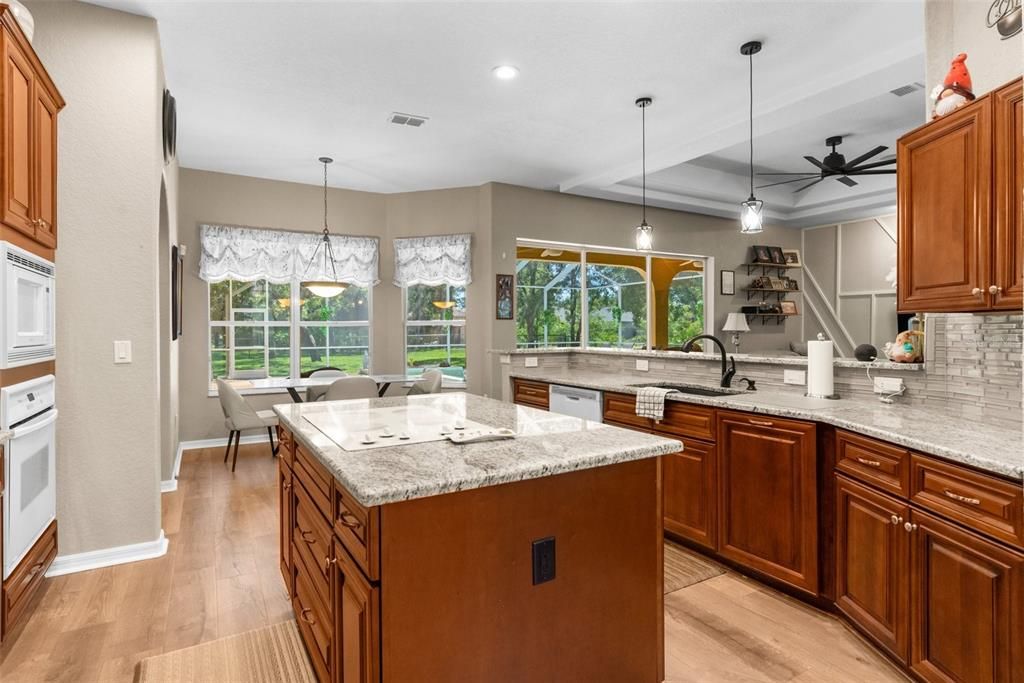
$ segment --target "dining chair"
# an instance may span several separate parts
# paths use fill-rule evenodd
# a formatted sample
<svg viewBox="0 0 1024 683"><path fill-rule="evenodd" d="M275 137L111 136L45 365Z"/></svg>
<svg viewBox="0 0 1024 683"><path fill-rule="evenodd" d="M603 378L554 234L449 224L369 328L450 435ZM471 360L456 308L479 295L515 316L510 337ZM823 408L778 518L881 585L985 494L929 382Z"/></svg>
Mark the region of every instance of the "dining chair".
<svg viewBox="0 0 1024 683"><path fill-rule="evenodd" d="M232 385L222 379L216 379L218 394L226 426L230 431L224 460L226 464L234 440L234 453L231 470L235 471L240 440L240 432L248 429L266 428L269 436L272 457L277 455L278 447L274 443L274 428L278 423L278 419L273 410L256 411Z"/></svg>
<svg viewBox="0 0 1024 683"><path fill-rule="evenodd" d="M409 390L408 395L416 395L440 393L442 382L442 371L438 369L432 369L424 372L419 380L417 380Z"/></svg>
<svg viewBox="0 0 1024 683"><path fill-rule="evenodd" d="M378 398L378 387L375 380L366 376L350 376L337 379L327 389L324 401L373 398Z"/></svg>
<svg viewBox="0 0 1024 683"><path fill-rule="evenodd" d="M317 378L321 377L328 378L340 378L348 376L348 373L342 370L334 368L322 368L309 372L306 376L310 378ZM323 399L327 392L329 385L322 385L320 386L311 386L306 388L306 402L312 402Z"/></svg>

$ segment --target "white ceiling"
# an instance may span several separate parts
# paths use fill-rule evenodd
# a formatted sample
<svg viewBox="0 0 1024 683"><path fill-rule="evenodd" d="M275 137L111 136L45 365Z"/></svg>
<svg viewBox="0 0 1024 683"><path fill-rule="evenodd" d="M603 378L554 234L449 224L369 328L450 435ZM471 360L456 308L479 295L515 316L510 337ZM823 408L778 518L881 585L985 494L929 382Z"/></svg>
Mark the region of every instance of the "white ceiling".
<svg viewBox="0 0 1024 683"><path fill-rule="evenodd" d="M648 93L656 100L648 112L648 169L654 204L733 216L745 183L742 173L747 135L747 60L738 54L738 45L753 38L765 41L764 51L755 57L756 150L760 167L803 170L803 154L822 155L827 134L850 135L842 150L851 158L876 143L886 144L924 117L922 93L900 100L886 91L924 77L922 0L818 2L720 1L662 3L516 2L178 2L166 0L94 0L98 4L153 17L158 21L169 88L178 100L178 150L181 166L306 183L320 183L319 155L334 156L330 185L379 192L422 190L497 181L636 202L639 166L639 112L632 100ZM847 205L851 193L832 198L834 181L826 181L792 204L792 193L764 191L771 217L797 226L823 214L813 204ZM399 127L385 120L392 110L430 117L422 128ZM520 67L520 78L505 82L492 78L490 68L503 62ZM853 196L887 191L869 181Z"/></svg>

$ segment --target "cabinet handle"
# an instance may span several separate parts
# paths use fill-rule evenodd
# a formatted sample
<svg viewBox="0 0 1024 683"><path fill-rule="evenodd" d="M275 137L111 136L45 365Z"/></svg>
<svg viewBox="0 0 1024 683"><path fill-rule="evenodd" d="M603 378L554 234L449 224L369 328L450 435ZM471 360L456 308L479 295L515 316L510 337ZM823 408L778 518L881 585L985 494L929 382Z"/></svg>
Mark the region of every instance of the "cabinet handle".
<svg viewBox="0 0 1024 683"><path fill-rule="evenodd" d="M1002 292L1002 288L998 286L994 285L990 285L992 286L989 286L988 290L990 294L994 295L998 294Z"/></svg>
<svg viewBox="0 0 1024 683"><path fill-rule="evenodd" d="M774 423L771 421L763 420L759 420L748 418L749 423L753 425L769 427L773 426Z"/></svg>
<svg viewBox="0 0 1024 683"><path fill-rule="evenodd" d="M29 573L29 577L33 577L39 573L42 570L44 562L40 562L35 565L30 569Z"/></svg>
<svg viewBox="0 0 1024 683"><path fill-rule="evenodd" d="M337 563L337 558L325 557L324 560L324 573L329 572L331 566Z"/></svg>
<svg viewBox="0 0 1024 683"><path fill-rule="evenodd" d="M918 526L916 523L906 522L904 525L905 530L909 533L917 530Z"/></svg>
<svg viewBox="0 0 1024 683"><path fill-rule="evenodd" d="M862 464L872 467L881 467L881 462L876 460L871 460L860 457L856 457L856 460Z"/></svg>
<svg viewBox="0 0 1024 683"><path fill-rule="evenodd" d="M946 488L943 492L948 498L971 505L977 506L981 503L980 499L964 496L956 493L947 489Z"/></svg>
<svg viewBox="0 0 1024 683"><path fill-rule="evenodd" d="M983 294L983 290L979 287L975 287L971 290L971 294L974 296L979 296Z"/></svg>
<svg viewBox="0 0 1024 683"><path fill-rule="evenodd" d="M293 485L289 482L286 482L282 484L282 488L286 490L291 488L292 486Z"/></svg>
<svg viewBox="0 0 1024 683"><path fill-rule="evenodd" d="M312 618L307 616L307 613L312 613L312 610L309 608L303 608L300 612L300 618L305 622L310 625L315 625L316 621Z"/></svg>
<svg viewBox="0 0 1024 683"><path fill-rule="evenodd" d="M344 511L340 513L338 520L341 525L347 528L353 529L357 529L362 526L361 522L350 513Z"/></svg>
<svg viewBox="0 0 1024 683"><path fill-rule="evenodd" d="M300 534L303 541L310 545L314 545L316 541L315 537L311 540L305 536L308 534L312 535L311 531L302 530L300 527Z"/></svg>
<svg viewBox="0 0 1024 683"><path fill-rule="evenodd" d="M891 521L893 525L898 525L902 523L903 522L903 518L902 517L895 514L891 515Z"/></svg>

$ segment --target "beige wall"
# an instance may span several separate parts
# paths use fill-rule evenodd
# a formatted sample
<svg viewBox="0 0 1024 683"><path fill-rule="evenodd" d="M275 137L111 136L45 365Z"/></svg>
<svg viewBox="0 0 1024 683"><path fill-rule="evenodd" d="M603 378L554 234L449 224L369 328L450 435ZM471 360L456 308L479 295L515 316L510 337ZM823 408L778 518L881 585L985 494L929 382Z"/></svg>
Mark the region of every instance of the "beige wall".
<svg viewBox="0 0 1024 683"><path fill-rule="evenodd" d="M155 540L160 534L159 464L158 275L157 268L160 182L163 165L160 144L160 82L159 41L155 21L78 2L29 2L35 21L34 46L68 103L59 119L57 342L58 449L57 464L58 511L61 555ZM132 364L113 365L113 340L131 340L134 359Z"/></svg>

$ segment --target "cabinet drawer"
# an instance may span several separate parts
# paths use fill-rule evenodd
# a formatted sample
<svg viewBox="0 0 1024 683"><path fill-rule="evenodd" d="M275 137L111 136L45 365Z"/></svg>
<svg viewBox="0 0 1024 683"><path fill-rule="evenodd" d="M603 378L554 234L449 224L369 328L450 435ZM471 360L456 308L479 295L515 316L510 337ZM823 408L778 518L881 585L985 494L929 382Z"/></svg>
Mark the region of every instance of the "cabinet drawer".
<svg viewBox="0 0 1024 683"><path fill-rule="evenodd" d="M603 422L610 424L649 432L653 425L653 421L648 418L638 416L635 411L636 399L635 395L605 392L603 404Z"/></svg>
<svg viewBox="0 0 1024 683"><path fill-rule="evenodd" d="M336 484L334 490L334 507L333 524L335 532L342 543L368 577L375 581L379 579L379 507L365 508L340 484Z"/></svg>
<svg viewBox="0 0 1024 683"><path fill-rule="evenodd" d="M678 437L691 437L713 442L715 438L715 413L713 409L669 400L665 402L664 420L654 423L653 427L657 432Z"/></svg>
<svg viewBox="0 0 1024 683"><path fill-rule="evenodd" d="M329 596L329 566L328 562L331 552L332 536L330 526L320 514L305 488L300 485L293 485L294 490L293 501L294 521L291 535L292 545L299 550L293 552L293 559L296 552L302 556L310 572L310 582L323 600L327 603Z"/></svg>
<svg viewBox="0 0 1024 683"><path fill-rule="evenodd" d="M7 579L3 583L3 606L4 630L9 632L23 615L37 589L41 585L45 572L57 554L57 522L53 521Z"/></svg>
<svg viewBox="0 0 1024 683"><path fill-rule="evenodd" d="M549 387L548 383L521 379L517 378L513 378L513 403L522 404L547 410L549 407Z"/></svg>
<svg viewBox="0 0 1024 683"><path fill-rule="evenodd" d="M299 629L319 682L331 681L332 646L333 633L331 612L319 598L311 584L309 572L301 559L293 564L293 575L295 590L292 600L292 604ZM298 548L295 555L299 556Z"/></svg>
<svg viewBox="0 0 1024 683"><path fill-rule="evenodd" d="M925 508L960 522L978 531L1020 547L1024 547L1024 490L1019 483L1015 484L913 453L911 459L911 501Z"/></svg>
<svg viewBox="0 0 1024 683"><path fill-rule="evenodd" d="M302 484L323 516L327 519L331 519L331 495L333 478L315 458L302 445L297 443L295 449L295 461L293 469L293 474Z"/></svg>
<svg viewBox="0 0 1024 683"><path fill-rule="evenodd" d="M854 478L903 497L909 496L909 477L910 455L907 450L844 431L837 431L836 468Z"/></svg>
<svg viewBox="0 0 1024 683"><path fill-rule="evenodd" d="M294 440L291 433L287 429L280 425L277 426L277 434L279 445L279 450L278 454L281 459L288 464L289 467L293 466L294 458Z"/></svg>

